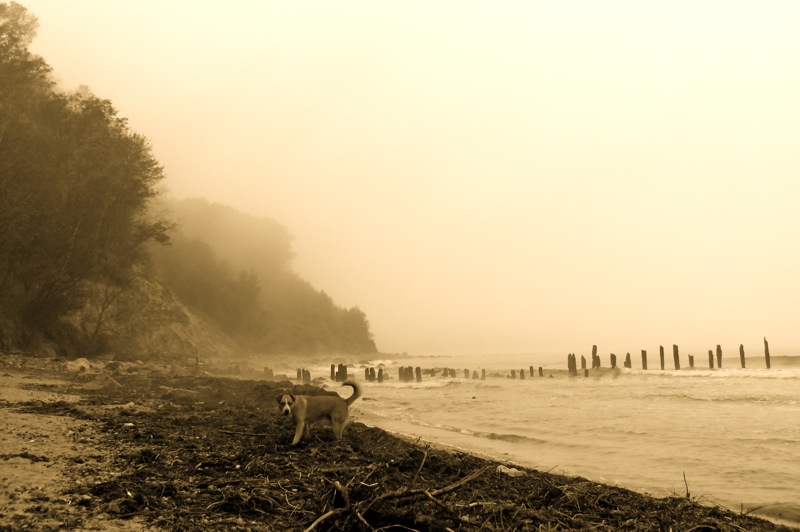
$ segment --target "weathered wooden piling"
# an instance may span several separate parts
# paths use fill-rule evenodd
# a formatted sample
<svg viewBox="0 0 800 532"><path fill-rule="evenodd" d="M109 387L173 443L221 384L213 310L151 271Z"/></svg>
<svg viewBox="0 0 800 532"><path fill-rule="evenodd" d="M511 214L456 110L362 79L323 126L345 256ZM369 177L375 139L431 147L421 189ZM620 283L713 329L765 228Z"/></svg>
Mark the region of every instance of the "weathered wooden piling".
<svg viewBox="0 0 800 532"><path fill-rule="evenodd" d="M739 350L740 356L740 360L742 369L745 369L746 365L745 364L745 354L743 344L740 344Z"/></svg>
<svg viewBox="0 0 800 532"><path fill-rule="evenodd" d="M520 380L524 380L525 378L525 374L524 369L520 369Z"/></svg>
<svg viewBox="0 0 800 532"><path fill-rule="evenodd" d="M689 366L690 368L694 368L694 356L690 354L688 356Z"/></svg>
<svg viewBox="0 0 800 532"><path fill-rule="evenodd" d="M641 350L642 368L643 370L647 370L647 354L646 350Z"/></svg>
<svg viewBox="0 0 800 532"><path fill-rule="evenodd" d="M766 338L764 336L764 344L765 356L766 368L769 369L771 368L770 355L769 350L769 346Z"/></svg>
<svg viewBox="0 0 800 532"><path fill-rule="evenodd" d="M589 371L590 370L586 369L584 371L584 377L589 377Z"/></svg>
<svg viewBox="0 0 800 532"><path fill-rule="evenodd" d="M482 369L481 374L481 380L485 380L486 378L486 370L484 369Z"/></svg>
<svg viewBox="0 0 800 532"><path fill-rule="evenodd" d="M716 352L717 366L718 368L722 368L722 353L721 346L718 344L716 347Z"/></svg>
<svg viewBox="0 0 800 532"><path fill-rule="evenodd" d="M673 353L674 369L676 370L680 370L679 349L677 345L673 343Z"/></svg>
<svg viewBox="0 0 800 532"><path fill-rule="evenodd" d="M661 371L665 370L665 357L664 348L663 346L659 346L660 363Z"/></svg>
<svg viewBox="0 0 800 532"><path fill-rule="evenodd" d="M302 380L302 371L304 371L300 368L299 367L296 371L297 376L297 380L300 381Z"/></svg>
<svg viewBox="0 0 800 532"><path fill-rule="evenodd" d="M331 380L335 380L336 378L336 366L335 364L331 364L330 369L330 378Z"/></svg>
<svg viewBox="0 0 800 532"><path fill-rule="evenodd" d="M415 371L416 382L422 382L422 378L421 367L417 367L416 366Z"/></svg>
<svg viewBox="0 0 800 532"><path fill-rule="evenodd" d="M534 377L534 368L533 366L529 366L529 373L530 377Z"/></svg>
<svg viewBox="0 0 800 532"><path fill-rule="evenodd" d="M338 382L343 382L347 380L348 376L348 370L346 365L344 364L339 364L338 367L337 371L336 380Z"/></svg>
<svg viewBox="0 0 800 532"><path fill-rule="evenodd" d="M515 379L516 379L516 370L512 369L510 374L510 378Z"/></svg>
<svg viewBox="0 0 800 532"><path fill-rule="evenodd" d="M615 368L616 368L617 362L617 358L615 354L611 352L610 357L610 364L612 369Z"/></svg>
<svg viewBox="0 0 800 532"><path fill-rule="evenodd" d="M479 378L478 372L477 371L473 371L472 375L472 379L474 380L478 380Z"/></svg>
<svg viewBox="0 0 800 532"><path fill-rule="evenodd" d="M581 369L584 370L587 368L586 360L585 356L582 355L581 358Z"/></svg>
<svg viewBox="0 0 800 532"><path fill-rule="evenodd" d="M624 363L624 367L631 369L632 368L632 364L631 357L630 353L626 353L626 358Z"/></svg>
<svg viewBox="0 0 800 532"><path fill-rule="evenodd" d="M599 368L601 367L601 363L599 355L597 353L597 346L593 344L592 353L592 360L591 367L592 369Z"/></svg>
<svg viewBox="0 0 800 532"><path fill-rule="evenodd" d="M303 370L303 383L306 384L310 384L311 382L311 375L310 370Z"/></svg>
<svg viewBox="0 0 800 532"><path fill-rule="evenodd" d="M539 367L538 369L538 373L539 377L543 377L543 367Z"/></svg>
<svg viewBox="0 0 800 532"><path fill-rule="evenodd" d="M708 350L709 369L713 369L714 367L714 357L713 352L712 350Z"/></svg>
<svg viewBox="0 0 800 532"><path fill-rule="evenodd" d="M365 373L364 377L365 381L369 382L370 378L370 368L365 368L364 373Z"/></svg>
<svg viewBox="0 0 800 532"><path fill-rule="evenodd" d="M384 380L384 373L383 368L379 368L377 375L377 379L378 383L382 383Z"/></svg>

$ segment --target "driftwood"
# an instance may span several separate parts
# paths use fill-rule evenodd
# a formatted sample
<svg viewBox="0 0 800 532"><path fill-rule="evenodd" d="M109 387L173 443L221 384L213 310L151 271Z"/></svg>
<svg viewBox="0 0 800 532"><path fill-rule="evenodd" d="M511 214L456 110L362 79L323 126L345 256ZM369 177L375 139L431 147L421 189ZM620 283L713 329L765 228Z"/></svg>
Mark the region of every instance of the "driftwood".
<svg viewBox="0 0 800 532"><path fill-rule="evenodd" d="M95 422L99 430L107 433L104 450L108 457L96 482L76 485L62 496L80 503L86 516L134 517L153 529L180 530L306 530L313 532L340 530L693 530L741 530L757 531L781 529L767 521L716 507L705 506L684 496L657 499L618 487L531 469L516 478L495 471L500 463L469 454L428 447L355 422L346 427L343 440L335 441L328 427L312 427L310 438L291 448L294 425L277 411L273 397L284 390L282 384L207 377L130 376L120 376L120 386L94 390L70 387L68 392L86 395L87 405L119 404L136 398L136 403L152 408L126 412L122 419L117 408L80 408L64 403L20 404L21 411L36 414L76 416ZM189 390L194 400L178 403L164 397L164 389ZM131 430L118 431L121 421L133 423ZM78 516L73 529L82 529Z"/></svg>

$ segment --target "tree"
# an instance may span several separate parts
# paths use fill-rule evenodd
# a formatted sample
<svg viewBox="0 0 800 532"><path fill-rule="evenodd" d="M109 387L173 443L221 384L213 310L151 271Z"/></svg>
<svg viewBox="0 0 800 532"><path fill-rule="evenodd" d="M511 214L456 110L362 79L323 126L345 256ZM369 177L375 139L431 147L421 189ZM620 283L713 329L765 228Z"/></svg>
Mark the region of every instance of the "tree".
<svg viewBox="0 0 800 532"><path fill-rule="evenodd" d="M3 343L33 341L37 336L53 337L66 314L84 305L92 292L90 283L102 283L110 287L124 287L144 258L143 245L150 240L164 240L169 223L148 218L147 207L156 194L155 186L163 177L163 170L153 156L147 140L129 129L126 119L119 117L110 101L97 98L85 87L69 95L58 91L49 76L49 68L42 59L30 53L27 48L35 35L36 19L17 3L0 4L0 335L3 328L27 332L27 338L0 338ZM95 335L103 321L102 313L92 331ZM106 299L119 290L103 290Z"/></svg>

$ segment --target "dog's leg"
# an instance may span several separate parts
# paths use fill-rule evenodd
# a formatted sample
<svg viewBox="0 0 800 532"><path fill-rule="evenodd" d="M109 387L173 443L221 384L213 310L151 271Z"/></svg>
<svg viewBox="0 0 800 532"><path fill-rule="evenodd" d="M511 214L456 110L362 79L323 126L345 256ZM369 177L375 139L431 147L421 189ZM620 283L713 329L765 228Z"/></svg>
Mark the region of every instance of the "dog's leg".
<svg viewBox="0 0 800 532"><path fill-rule="evenodd" d="M297 424L295 434L292 442L292 446L297 445L301 438L304 432L308 435L308 427L304 421L299 420Z"/></svg>
<svg viewBox="0 0 800 532"><path fill-rule="evenodd" d="M347 411L342 415L336 415L331 417L332 427L335 439L338 440L342 439L343 431L347 423L348 419Z"/></svg>

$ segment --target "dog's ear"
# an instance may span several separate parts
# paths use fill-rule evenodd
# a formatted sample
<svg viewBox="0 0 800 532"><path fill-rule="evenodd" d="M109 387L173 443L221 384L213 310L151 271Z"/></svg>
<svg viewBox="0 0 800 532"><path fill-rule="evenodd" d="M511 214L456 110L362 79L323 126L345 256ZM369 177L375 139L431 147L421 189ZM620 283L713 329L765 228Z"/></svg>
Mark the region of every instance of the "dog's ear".
<svg viewBox="0 0 800 532"><path fill-rule="evenodd" d="M280 394L275 397L277 402L280 404L283 396L284 395Z"/></svg>
<svg viewBox="0 0 800 532"><path fill-rule="evenodd" d="M295 395L291 395L289 396L293 404L296 400Z"/></svg>

